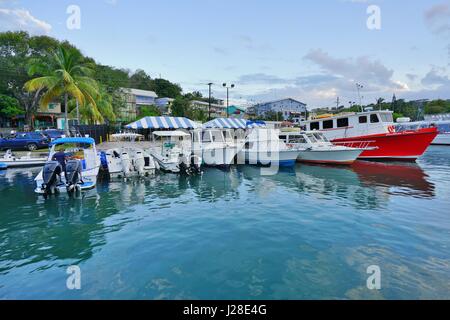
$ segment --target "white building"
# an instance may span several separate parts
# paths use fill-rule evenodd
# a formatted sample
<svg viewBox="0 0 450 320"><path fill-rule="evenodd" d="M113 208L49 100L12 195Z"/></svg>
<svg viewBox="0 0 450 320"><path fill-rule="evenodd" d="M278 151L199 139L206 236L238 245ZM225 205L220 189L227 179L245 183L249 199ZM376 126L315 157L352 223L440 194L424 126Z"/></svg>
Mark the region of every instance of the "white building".
<svg viewBox="0 0 450 320"><path fill-rule="evenodd" d="M227 107L222 104L211 104L211 117L216 118L220 117L224 117L226 114L226 108ZM207 115L209 111L209 104L208 102L200 101L191 101L191 104L192 108L199 110L203 110Z"/></svg>
<svg viewBox="0 0 450 320"><path fill-rule="evenodd" d="M298 123L298 122L306 120L307 111L306 104L291 98L288 98L280 100L272 101L258 104L250 108L255 115L259 116L263 116L270 112L278 113L282 113L283 119L278 120L290 120Z"/></svg>
<svg viewBox="0 0 450 320"><path fill-rule="evenodd" d="M145 106L149 106L156 105L156 100L158 97L156 93L152 91L143 90L131 88L120 88L125 101L125 105L119 112L118 116L119 120L126 121L131 121L135 120L141 108Z"/></svg>

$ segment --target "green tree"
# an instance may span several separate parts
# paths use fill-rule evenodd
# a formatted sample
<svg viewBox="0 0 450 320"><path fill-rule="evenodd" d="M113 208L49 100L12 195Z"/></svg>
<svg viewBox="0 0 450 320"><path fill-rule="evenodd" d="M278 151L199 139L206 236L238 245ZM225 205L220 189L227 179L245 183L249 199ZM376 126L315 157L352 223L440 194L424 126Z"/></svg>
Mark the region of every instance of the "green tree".
<svg viewBox="0 0 450 320"><path fill-rule="evenodd" d="M64 97L65 115L65 128L67 133L69 132L68 117L68 101L70 96L78 100L81 105L89 104L92 106L96 106L95 100L98 95L98 86L96 81L90 77L93 72L92 64L84 62L84 57L76 50L60 46L52 55L48 55L44 63L40 60L32 60L29 66L29 74L32 76L39 75L39 76L25 83L24 88L29 92L35 92L41 89L45 91L40 100L41 105L46 106L57 98Z"/></svg>
<svg viewBox="0 0 450 320"><path fill-rule="evenodd" d="M129 82L129 87L131 88L145 90L149 90L149 91L153 90L153 82L150 76L143 70L138 70L130 77Z"/></svg>
<svg viewBox="0 0 450 320"><path fill-rule="evenodd" d="M177 117L184 117L188 116L189 111L191 107L190 105L190 101L183 97L179 96L173 101L171 109L172 114L170 115Z"/></svg>
<svg viewBox="0 0 450 320"><path fill-rule="evenodd" d="M24 114L24 110L20 108L20 106L19 101L15 98L2 94L0 94L0 114L1 116L9 118Z"/></svg>
<svg viewBox="0 0 450 320"><path fill-rule="evenodd" d="M182 95L182 88L177 84L171 83L170 81L163 79L154 79L151 87L154 92L160 97L176 98Z"/></svg>
<svg viewBox="0 0 450 320"><path fill-rule="evenodd" d="M138 118L141 119L145 117L157 116L161 116L161 111L155 106L145 106L140 109L139 116Z"/></svg>
<svg viewBox="0 0 450 320"><path fill-rule="evenodd" d="M450 112L450 103L446 101L440 99L440 100L429 101L425 107L425 114L436 114Z"/></svg>

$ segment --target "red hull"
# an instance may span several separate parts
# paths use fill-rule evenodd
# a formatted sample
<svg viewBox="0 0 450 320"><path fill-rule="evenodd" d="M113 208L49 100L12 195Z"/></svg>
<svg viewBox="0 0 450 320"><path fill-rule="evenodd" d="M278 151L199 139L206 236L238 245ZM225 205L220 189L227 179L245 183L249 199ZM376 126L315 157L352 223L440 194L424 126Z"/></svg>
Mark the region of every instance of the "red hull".
<svg viewBox="0 0 450 320"><path fill-rule="evenodd" d="M426 128L415 131L409 131L397 133L389 133L355 137L348 138L344 138L333 140L333 143L339 144L343 144L351 142L359 142L375 148L372 150L366 150L360 155L359 159L391 160L399 160L414 161L423 154L438 134L437 128Z"/></svg>

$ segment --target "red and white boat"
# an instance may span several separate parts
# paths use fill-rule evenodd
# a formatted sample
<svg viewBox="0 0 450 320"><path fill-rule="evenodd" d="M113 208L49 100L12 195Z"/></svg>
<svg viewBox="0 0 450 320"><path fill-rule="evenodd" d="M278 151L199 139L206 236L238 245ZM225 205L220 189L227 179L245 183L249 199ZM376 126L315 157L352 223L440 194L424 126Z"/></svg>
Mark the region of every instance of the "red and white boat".
<svg viewBox="0 0 450 320"><path fill-rule="evenodd" d="M428 147L438 134L437 128L429 128L400 132L396 132L393 120L393 111L367 111L367 112L343 114L303 122L302 124L306 126L306 130L318 130L324 133L327 138L335 144L358 148L364 146L365 150L359 157L359 159L385 160L395 160L414 161L424 153Z"/></svg>

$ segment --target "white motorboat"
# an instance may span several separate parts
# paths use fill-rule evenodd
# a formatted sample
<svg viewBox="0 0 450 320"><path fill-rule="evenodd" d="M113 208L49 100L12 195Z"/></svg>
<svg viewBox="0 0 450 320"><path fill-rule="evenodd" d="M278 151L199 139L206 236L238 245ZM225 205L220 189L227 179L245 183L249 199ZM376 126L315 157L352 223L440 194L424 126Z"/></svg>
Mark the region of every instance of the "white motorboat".
<svg viewBox="0 0 450 320"><path fill-rule="evenodd" d="M118 148L109 150L106 153L109 177L118 178L136 176L146 176L154 174L157 168L156 164L152 156L143 150L139 148L126 147L121 149Z"/></svg>
<svg viewBox="0 0 450 320"><path fill-rule="evenodd" d="M246 163L257 165L269 166L291 167L295 165L299 152L297 149L289 146L279 138L279 130L258 128L252 130L246 138L244 148L238 152L238 161L241 165L244 159Z"/></svg>
<svg viewBox="0 0 450 320"><path fill-rule="evenodd" d="M31 152L30 152L25 156L21 157L17 157L13 154L11 150L8 150L3 157L4 158L0 158L0 163L4 164L7 168L28 167L39 166L43 165L47 162L47 158L43 157L37 158L31 157Z"/></svg>
<svg viewBox="0 0 450 320"><path fill-rule="evenodd" d="M201 147L202 153L203 163L209 166L228 166L232 164L238 152L238 148L232 143L230 139L226 140L224 135L232 134L228 131L217 129L206 129L201 132L202 139L201 142Z"/></svg>
<svg viewBox="0 0 450 320"><path fill-rule="evenodd" d="M45 196L56 193L64 192L83 191L95 188L100 167L100 158L97 153L95 142L92 138L61 138L52 142L49 156L43 170L35 177L36 187L35 192Z"/></svg>
<svg viewBox="0 0 450 320"><path fill-rule="evenodd" d="M191 140L191 136L189 133L179 130L174 131L159 131L153 132L154 141L158 144L148 151L150 153L159 165L161 170L174 173L184 173L191 174L199 172L202 161L201 157L193 154L193 150Z"/></svg>
<svg viewBox="0 0 450 320"><path fill-rule="evenodd" d="M317 131L311 132L289 131L284 131L280 133L280 137L288 146L292 146L300 151L297 160L303 162L326 164L352 164L360 155L365 149L363 148L352 148L344 146L333 145L321 132Z"/></svg>
<svg viewBox="0 0 450 320"><path fill-rule="evenodd" d="M438 120L436 121L428 121L408 122L396 123L396 129L398 132L402 132L406 131L415 130L432 127L437 127L439 132L435 139L430 143L433 145L450 145L450 120Z"/></svg>

